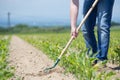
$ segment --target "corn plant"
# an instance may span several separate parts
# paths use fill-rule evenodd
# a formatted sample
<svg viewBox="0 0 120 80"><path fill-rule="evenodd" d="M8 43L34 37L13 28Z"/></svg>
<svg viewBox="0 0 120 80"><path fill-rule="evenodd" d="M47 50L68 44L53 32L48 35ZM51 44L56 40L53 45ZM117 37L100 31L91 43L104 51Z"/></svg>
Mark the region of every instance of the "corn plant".
<svg viewBox="0 0 120 80"><path fill-rule="evenodd" d="M116 47L115 48L114 50L116 54L116 60L120 67L120 45Z"/></svg>
<svg viewBox="0 0 120 80"><path fill-rule="evenodd" d="M0 39L0 80L7 80L13 76L13 68L8 66L7 58L8 54L6 53L8 53L8 49L9 39Z"/></svg>
<svg viewBox="0 0 120 80"><path fill-rule="evenodd" d="M68 56L64 55L61 60L59 65L64 67L67 73L68 72L73 73L78 79L79 80L110 80L110 79L113 74L113 72L111 72L107 73L103 71L104 72L98 72L99 67L94 67L91 65L94 60L96 60L96 58L90 58L86 57L86 51L85 46L83 42L83 38L81 38L82 34L81 36L80 34L80 38L76 39L72 44L68 50L67 50L65 54L69 54ZM36 34L30 35L20 35L20 37L31 43L33 45L39 49L40 49L50 57L51 59L56 60L61 51L65 45L66 41L67 43L68 38L69 38L67 33L61 34L57 34L57 35L50 33L52 34L41 34L43 35L39 34L35 35Z"/></svg>
<svg viewBox="0 0 120 80"><path fill-rule="evenodd" d="M112 34L111 37L110 45L109 52L109 56L108 54L109 58L109 61L113 63L111 64L115 64L120 65L120 41L119 37L120 37L119 33L120 33L119 31L114 31L110 34Z"/></svg>

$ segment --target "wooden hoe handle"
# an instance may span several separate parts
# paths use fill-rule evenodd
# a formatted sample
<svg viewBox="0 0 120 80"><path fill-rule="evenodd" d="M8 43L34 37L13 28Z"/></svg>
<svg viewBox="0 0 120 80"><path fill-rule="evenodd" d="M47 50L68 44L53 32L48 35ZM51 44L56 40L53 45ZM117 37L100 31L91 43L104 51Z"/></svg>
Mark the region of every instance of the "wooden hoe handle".
<svg viewBox="0 0 120 80"><path fill-rule="evenodd" d="M95 1L87 13L84 17L83 19L77 28L77 32L79 32L79 30L82 26L92 11L98 2L100 0L95 0ZM67 49L70 45L72 42L74 38L72 35L65 47L62 51L59 57L57 58L60 59L61 59L62 56Z"/></svg>

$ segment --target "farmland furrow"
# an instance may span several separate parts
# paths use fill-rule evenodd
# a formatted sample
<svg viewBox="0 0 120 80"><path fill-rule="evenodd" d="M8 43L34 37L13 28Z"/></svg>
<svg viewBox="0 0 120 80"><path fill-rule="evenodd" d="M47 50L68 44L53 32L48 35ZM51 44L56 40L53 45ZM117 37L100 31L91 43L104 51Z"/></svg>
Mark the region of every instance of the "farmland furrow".
<svg viewBox="0 0 120 80"><path fill-rule="evenodd" d="M57 66L57 68L53 69L50 73L46 74L42 72L44 68L45 69L48 65L49 66L53 65L53 61L52 61L44 54L40 51L35 48L18 37L17 36L13 36L11 40L10 47L10 52L9 50L10 58L9 56L10 65L15 66L15 76L12 80L20 79L21 80L74 80L76 79L72 76L74 75L68 74L67 73L65 76L64 71L61 67Z"/></svg>

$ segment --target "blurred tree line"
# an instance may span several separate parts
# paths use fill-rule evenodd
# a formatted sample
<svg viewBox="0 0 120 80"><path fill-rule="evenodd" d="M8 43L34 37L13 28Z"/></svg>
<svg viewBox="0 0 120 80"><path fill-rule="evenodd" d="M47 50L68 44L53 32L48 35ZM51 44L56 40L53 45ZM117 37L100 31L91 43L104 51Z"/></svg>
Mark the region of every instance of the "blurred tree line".
<svg viewBox="0 0 120 80"><path fill-rule="evenodd" d="M34 26L30 26L23 24L19 24L17 25L16 25L13 27L6 28L0 27L0 33L5 33L3 34L7 33L11 34L14 33L12 34L17 33L24 33L22 34L27 33L29 34L30 33L45 33L56 32L56 33L69 31L71 29L67 27L69 26L62 27L64 26L60 26L46 27L42 27Z"/></svg>
<svg viewBox="0 0 120 80"><path fill-rule="evenodd" d="M26 33L30 34L31 33L45 33L56 32L54 33L66 32L70 31L70 26L53 26L45 27L33 26L29 26L25 24L18 24L12 27L7 28L1 27L0 28L0 34L8 34L21 33L25 34ZM116 26L120 28L120 23L118 23L112 22L112 27L116 27Z"/></svg>

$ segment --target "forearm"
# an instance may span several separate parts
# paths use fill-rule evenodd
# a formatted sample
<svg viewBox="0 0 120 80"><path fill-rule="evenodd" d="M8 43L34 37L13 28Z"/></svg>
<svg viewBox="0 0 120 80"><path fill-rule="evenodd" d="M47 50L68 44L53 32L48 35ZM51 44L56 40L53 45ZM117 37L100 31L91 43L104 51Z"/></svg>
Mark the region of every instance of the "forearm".
<svg viewBox="0 0 120 80"><path fill-rule="evenodd" d="M70 12L71 24L71 29L74 28L76 28L77 19L78 15L79 7L79 0L71 0L70 8Z"/></svg>

